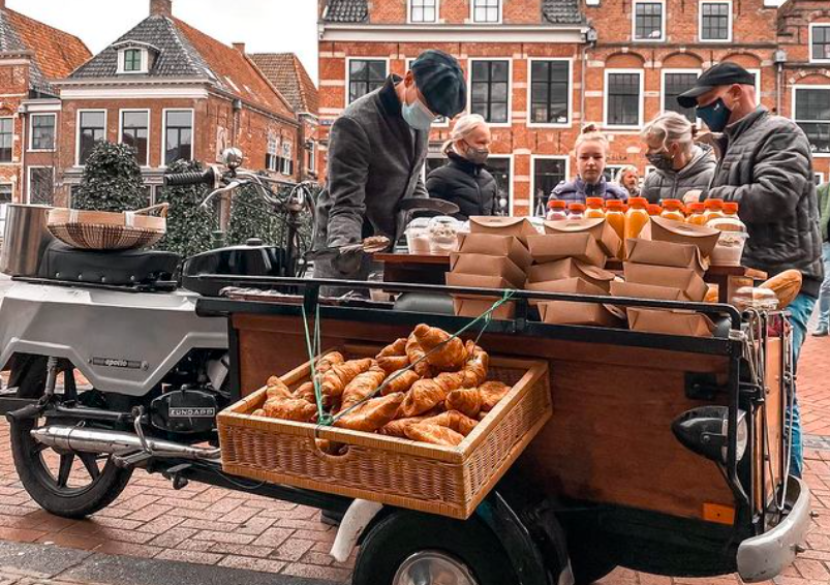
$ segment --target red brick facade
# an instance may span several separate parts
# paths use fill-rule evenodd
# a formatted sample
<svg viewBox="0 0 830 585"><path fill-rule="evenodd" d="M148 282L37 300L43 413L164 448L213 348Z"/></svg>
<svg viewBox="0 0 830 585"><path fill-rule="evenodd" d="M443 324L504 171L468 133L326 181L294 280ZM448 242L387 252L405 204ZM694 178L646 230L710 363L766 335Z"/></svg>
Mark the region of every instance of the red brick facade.
<svg viewBox="0 0 830 585"><path fill-rule="evenodd" d="M318 168L324 173L326 130L347 104L350 61L370 57L386 62L386 72L403 74L410 60L427 48L439 48L456 56L470 78L471 64L484 58L509 60L509 122L493 125L495 163L510 174L504 190L509 192L512 214L532 213L552 181L573 177L575 170L571 149L582 124L595 121L611 139L610 165L634 164L647 173L639 129L674 100L665 96L674 83L724 60L737 62L758 75L759 102L772 110L791 117L793 85L830 85L830 64L808 63L809 23L830 22L830 6L826 0L789 0L780 10L771 0L642 0L646 4L659 4L659 39L638 39L635 22L647 23L647 19L634 19L640 0L579 0L582 23L569 26L545 21L542 0L502 0L500 25L472 24L471 0L439 0L437 21L428 24L408 22L408 0L374 0L368 3L368 21L352 23L323 21L320 51L321 154ZM568 120L552 125L533 124L530 100L531 68L536 59L567 62L570 67ZM640 101L637 123L615 125L609 102L610 82L632 81ZM438 126L432 131L432 156L440 159L439 146L448 136L449 128ZM815 169L825 180L830 179L830 158L816 154ZM781 77L775 55L780 47L788 52ZM721 20L707 17L704 39L702 9L722 15ZM720 22L729 30L725 39L712 28Z"/></svg>

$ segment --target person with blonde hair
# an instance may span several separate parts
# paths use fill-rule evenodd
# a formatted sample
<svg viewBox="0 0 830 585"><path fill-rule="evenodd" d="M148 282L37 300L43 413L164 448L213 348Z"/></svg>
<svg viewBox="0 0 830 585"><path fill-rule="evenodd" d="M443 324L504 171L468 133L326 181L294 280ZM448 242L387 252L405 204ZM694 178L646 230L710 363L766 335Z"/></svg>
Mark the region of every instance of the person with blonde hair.
<svg viewBox="0 0 830 585"><path fill-rule="evenodd" d="M621 187L627 191L629 198L636 197L640 197L640 174L638 168L633 165L626 165L619 170L615 178L615 182Z"/></svg>
<svg viewBox="0 0 830 585"><path fill-rule="evenodd" d="M427 178L426 187L431 198L442 199L457 205L460 210L455 216L459 220L467 220L470 216L495 215L498 198L498 186L495 179L485 166L490 152L491 134L489 127L484 118L477 114L469 114L459 118L453 127L450 140L446 143L443 150L449 161L446 165L432 171Z"/></svg>
<svg viewBox="0 0 830 585"><path fill-rule="evenodd" d="M710 146L695 144L696 127L685 117L675 112L670 111L659 115L646 126L641 135L646 147L646 157L655 170L647 176L642 191L642 197L648 198L649 203L656 204L665 199L683 199L685 195L691 191L708 189L716 166L715 156Z"/></svg>
<svg viewBox="0 0 830 585"><path fill-rule="evenodd" d="M554 188L550 196L550 200L562 200L572 203L584 203L588 197L600 197L606 200L613 199L627 201L628 197L626 190L613 183L606 181L604 174L609 143L605 135L599 131L594 124L588 124L582 131L575 143L575 151L578 175L575 180L561 183Z"/></svg>

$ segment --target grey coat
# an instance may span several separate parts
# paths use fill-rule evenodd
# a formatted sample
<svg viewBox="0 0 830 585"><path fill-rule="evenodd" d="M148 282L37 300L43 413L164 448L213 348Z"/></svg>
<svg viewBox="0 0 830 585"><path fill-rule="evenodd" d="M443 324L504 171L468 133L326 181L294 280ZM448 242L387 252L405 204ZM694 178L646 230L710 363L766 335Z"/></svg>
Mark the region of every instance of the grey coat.
<svg viewBox="0 0 830 585"><path fill-rule="evenodd" d="M678 171L653 170L646 178L640 196L647 198L649 203L657 204L666 199L682 199L685 194L692 190L699 190L704 191L708 188L716 166L716 161L711 147L698 147L694 156L684 168Z"/></svg>
<svg viewBox="0 0 830 585"><path fill-rule="evenodd" d="M720 142L720 150L724 155L718 164L710 187L704 198L720 199L739 203L739 217L746 224L750 238L744 251L743 265L764 271L773 276L788 269L799 269L804 275L803 293L817 297L823 278L823 266L821 260L821 234L810 144L805 134L795 123L785 118L771 115L765 108L759 107L755 112L727 128Z"/></svg>
<svg viewBox="0 0 830 585"><path fill-rule="evenodd" d="M399 223L399 205L404 199L429 197L421 177L428 149L428 132L413 131L402 117L400 101L394 88L401 78L391 75L383 87L353 102L334 123L331 129L328 154L328 185L318 199L316 248L333 247L356 243L371 235L384 235L393 240L398 233ZM328 261L318 260L315 264L315 276L320 278L365 279L369 270L366 263L359 269L343 272L332 267Z"/></svg>

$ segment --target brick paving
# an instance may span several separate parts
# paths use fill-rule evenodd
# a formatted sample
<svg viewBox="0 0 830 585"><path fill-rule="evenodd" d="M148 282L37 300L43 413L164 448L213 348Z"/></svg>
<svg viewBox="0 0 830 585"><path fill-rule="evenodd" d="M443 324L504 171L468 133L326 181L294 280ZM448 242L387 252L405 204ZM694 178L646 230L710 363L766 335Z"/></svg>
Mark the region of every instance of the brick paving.
<svg viewBox="0 0 830 585"><path fill-rule="evenodd" d="M176 492L164 478L137 471L128 487L114 504L88 520L74 521L53 517L38 508L29 498L18 482L8 448L0 448L0 541L39 543L112 555L121 555L235 568L342 583L349 580L353 559L345 564L337 564L328 555L335 530L320 523L317 510L237 492L195 484ZM806 478L814 495L814 508L820 514L814 520L807 544L808 549L785 574L773 581L777 585L825 585L830 582L830 468L830 450L807 451ZM802 357L799 389L807 434L830 437L830 389L824 370L830 363L830 339L809 338ZM621 569L602 581L601 585L736 585L741 582L735 577L696 579L669 579ZM67 585L62 582L6 577L0 568L0 585ZM0 421L0 445L8 445L8 426ZM823 444L817 436L812 444Z"/></svg>

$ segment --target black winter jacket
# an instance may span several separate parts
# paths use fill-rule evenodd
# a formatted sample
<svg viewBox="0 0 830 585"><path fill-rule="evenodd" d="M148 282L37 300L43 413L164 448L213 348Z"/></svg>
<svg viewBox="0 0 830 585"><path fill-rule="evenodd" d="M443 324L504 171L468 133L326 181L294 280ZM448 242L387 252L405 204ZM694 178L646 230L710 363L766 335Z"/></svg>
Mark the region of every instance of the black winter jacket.
<svg viewBox="0 0 830 585"><path fill-rule="evenodd" d="M679 171L670 170L666 171L655 170L650 173L645 180L641 196L646 198L651 204L657 204L666 199L682 199L687 192L693 190L705 191L709 186L716 163L711 147L697 147L696 153L687 165Z"/></svg>
<svg viewBox="0 0 830 585"><path fill-rule="evenodd" d="M785 118L771 115L765 108L759 107L755 112L727 128L721 140L720 149L724 154L718 164L706 198L738 202L740 219L747 225L749 235L742 262L747 267L762 270L774 276L788 269L799 269L804 277L802 292L817 297L823 279L822 242L810 144L805 134L795 123Z"/></svg>
<svg viewBox="0 0 830 585"><path fill-rule="evenodd" d="M448 164L431 172L427 179L426 188L431 198L442 199L455 204L460 208L460 212L455 215L456 219L465 221L472 216L485 216L494 215L497 208L498 194L498 187L494 177L482 166L473 163L451 151L447 153L450 160Z"/></svg>

